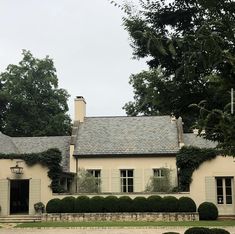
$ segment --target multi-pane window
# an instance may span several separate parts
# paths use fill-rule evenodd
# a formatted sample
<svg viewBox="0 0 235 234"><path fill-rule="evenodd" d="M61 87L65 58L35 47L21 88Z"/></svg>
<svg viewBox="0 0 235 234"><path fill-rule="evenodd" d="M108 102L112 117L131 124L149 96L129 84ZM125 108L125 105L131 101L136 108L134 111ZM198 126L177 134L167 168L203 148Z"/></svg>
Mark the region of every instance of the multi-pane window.
<svg viewBox="0 0 235 234"><path fill-rule="evenodd" d="M134 171L130 169L126 169L124 170L120 170L121 182L121 192L127 193L130 192L134 192L134 184L133 186L134 178Z"/></svg>
<svg viewBox="0 0 235 234"><path fill-rule="evenodd" d="M162 169L158 168L159 169L153 169L153 174L155 178L163 178L164 177L164 173Z"/></svg>
<svg viewBox="0 0 235 234"><path fill-rule="evenodd" d="M218 177L217 179L216 177L217 194L217 203L220 204L232 204L232 178L230 177Z"/></svg>
<svg viewBox="0 0 235 234"><path fill-rule="evenodd" d="M100 189L101 181L101 170L94 169L90 169L86 171L88 172L94 177L95 177L98 188Z"/></svg>

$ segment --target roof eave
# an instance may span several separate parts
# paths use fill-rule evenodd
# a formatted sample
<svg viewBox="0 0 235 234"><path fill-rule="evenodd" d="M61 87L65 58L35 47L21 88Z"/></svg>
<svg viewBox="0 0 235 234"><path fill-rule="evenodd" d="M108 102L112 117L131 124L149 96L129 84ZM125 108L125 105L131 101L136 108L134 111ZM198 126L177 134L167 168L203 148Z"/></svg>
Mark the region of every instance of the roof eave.
<svg viewBox="0 0 235 234"><path fill-rule="evenodd" d="M90 154L74 154L72 155L76 158L123 158L130 157L134 158L139 157L175 157L178 152L179 151L174 151L170 152L166 152L148 153L112 153L96 153Z"/></svg>

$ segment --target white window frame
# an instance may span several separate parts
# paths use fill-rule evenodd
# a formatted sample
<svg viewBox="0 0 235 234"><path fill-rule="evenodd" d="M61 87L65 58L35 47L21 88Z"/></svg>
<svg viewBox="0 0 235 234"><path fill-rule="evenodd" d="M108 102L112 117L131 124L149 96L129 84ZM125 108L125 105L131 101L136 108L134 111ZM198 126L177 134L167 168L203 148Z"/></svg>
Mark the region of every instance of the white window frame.
<svg viewBox="0 0 235 234"><path fill-rule="evenodd" d="M101 189L101 170L99 169L87 169L86 171L92 175L96 180L97 185L99 190Z"/></svg>
<svg viewBox="0 0 235 234"><path fill-rule="evenodd" d="M164 174L162 169L160 168L153 168L153 176L156 178L164 178Z"/></svg>
<svg viewBox="0 0 235 234"><path fill-rule="evenodd" d="M232 205L234 203L233 198L233 177L216 177L216 200L218 205ZM226 180L230 180L230 186L226 185ZM219 180L222 181L222 185L218 185L218 182ZM231 194L227 194L227 190L229 189ZM227 199L230 198L231 202ZM220 193L219 191L220 189Z"/></svg>
<svg viewBox="0 0 235 234"><path fill-rule="evenodd" d="M120 175L121 183L120 181L121 187L121 192L124 193L133 193L134 191L134 170L132 169L120 169ZM128 176L129 172L133 173L132 174L132 176ZM131 180L132 182L132 183L130 182ZM126 175L123 175L124 174Z"/></svg>

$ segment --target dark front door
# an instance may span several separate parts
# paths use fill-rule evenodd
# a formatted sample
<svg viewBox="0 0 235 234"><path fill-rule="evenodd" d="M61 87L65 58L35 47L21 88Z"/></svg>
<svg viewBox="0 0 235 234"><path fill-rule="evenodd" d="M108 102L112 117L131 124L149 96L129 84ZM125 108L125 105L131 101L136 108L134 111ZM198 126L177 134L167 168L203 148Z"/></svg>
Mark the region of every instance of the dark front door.
<svg viewBox="0 0 235 234"><path fill-rule="evenodd" d="M10 183L10 214L28 214L29 210L29 180L11 180Z"/></svg>

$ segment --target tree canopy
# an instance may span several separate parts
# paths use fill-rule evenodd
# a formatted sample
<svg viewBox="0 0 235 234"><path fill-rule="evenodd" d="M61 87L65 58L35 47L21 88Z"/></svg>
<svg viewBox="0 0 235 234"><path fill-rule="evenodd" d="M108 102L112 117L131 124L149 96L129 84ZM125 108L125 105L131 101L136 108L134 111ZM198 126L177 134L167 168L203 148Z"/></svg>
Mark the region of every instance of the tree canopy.
<svg viewBox="0 0 235 234"><path fill-rule="evenodd" d="M67 135L70 133L71 121L69 117L66 113L68 109L67 101L69 96L66 90L58 88L58 81L53 61L48 56L43 59L34 58L30 51L23 50L23 57L18 65L9 64L5 71L0 74L0 101L3 100L0 106L1 110L0 117L0 131L10 136L44 136Z"/></svg>
<svg viewBox="0 0 235 234"><path fill-rule="evenodd" d="M131 76L130 83L134 89L134 101L127 103L124 107L128 115L132 115L143 114L147 115L158 114L173 114L183 117L185 124L186 131L189 131L191 126L197 123L201 123L200 127L206 128L210 121L201 121L208 119L213 120L207 114L214 112L213 110L221 110L224 114L219 116L229 116L226 106L230 104L230 89L235 86L235 2L230 0L176 0L172 1L162 0L158 1L144 0L139 0L140 9L126 5L127 16L124 19L124 25L130 36L134 57L139 58L145 58L148 60L149 70ZM190 104L198 104L203 101L204 114L200 115L200 108L193 109ZM212 133L205 136L209 139L223 141L221 137L215 137ZM222 134L222 129L218 129L213 131Z"/></svg>

